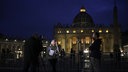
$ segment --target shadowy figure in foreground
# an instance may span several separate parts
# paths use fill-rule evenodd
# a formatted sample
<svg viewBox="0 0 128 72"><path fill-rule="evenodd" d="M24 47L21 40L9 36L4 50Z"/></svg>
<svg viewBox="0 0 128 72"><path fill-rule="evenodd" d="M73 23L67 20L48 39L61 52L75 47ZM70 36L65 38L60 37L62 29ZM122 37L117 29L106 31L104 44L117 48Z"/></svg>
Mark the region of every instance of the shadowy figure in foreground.
<svg viewBox="0 0 128 72"><path fill-rule="evenodd" d="M65 50L63 48L60 52L61 56L61 59L65 59L64 58L66 54L65 55Z"/></svg>
<svg viewBox="0 0 128 72"><path fill-rule="evenodd" d="M73 63L75 63L75 51L72 47L71 49L70 54L71 63L75 64Z"/></svg>
<svg viewBox="0 0 128 72"><path fill-rule="evenodd" d="M97 32L95 33L94 33L92 37L94 41L90 46L89 48L90 52L90 70L88 71L93 72L100 72L101 69L100 68L101 52L100 50L101 48L100 47L102 42L100 38L99 40L99 33Z"/></svg>
<svg viewBox="0 0 128 72"><path fill-rule="evenodd" d="M121 53L118 45L115 45L114 52L114 58L115 66L118 70L121 66Z"/></svg>
<svg viewBox="0 0 128 72"><path fill-rule="evenodd" d="M0 62L1 60L1 65L5 65L6 61L6 53L5 49L2 49L1 58Z"/></svg>
<svg viewBox="0 0 128 72"><path fill-rule="evenodd" d="M33 36L28 39L25 43L24 48L24 72L29 72L29 67L31 71L32 72L37 72L37 69L39 65L37 64L39 64L38 61L38 57L42 48L42 43L40 37L36 34L33 35Z"/></svg>

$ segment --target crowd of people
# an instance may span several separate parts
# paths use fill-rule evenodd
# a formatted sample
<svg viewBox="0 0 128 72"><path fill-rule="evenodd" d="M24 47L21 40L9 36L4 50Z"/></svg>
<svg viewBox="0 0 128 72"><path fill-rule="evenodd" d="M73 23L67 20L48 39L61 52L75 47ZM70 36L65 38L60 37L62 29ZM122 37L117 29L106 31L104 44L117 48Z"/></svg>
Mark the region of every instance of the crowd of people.
<svg viewBox="0 0 128 72"><path fill-rule="evenodd" d="M37 72L38 70L39 64L39 60L44 60L44 58L47 58L47 62L48 60L50 64L52 69L52 72L56 72L56 66L58 59L59 58L64 59L66 55L65 50L60 48L62 47L56 43L58 42L55 39L51 40L51 41L50 45L46 48L47 47L43 48L42 43L42 41L39 35L38 34L34 34L27 40L26 41L24 45L24 50L23 48L24 52L24 65L23 72L29 72L29 68L31 71L32 72ZM89 47L89 60L90 58L89 72L100 72L101 68L100 66L101 64L101 48L102 40L98 37L100 36L98 32L94 33L93 32L92 38L93 42L92 43ZM71 62L75 61L75 50L72 48L71 47L70 54L70 59L74 61ZM3 53L1 57L3 60L4 62L5 56L5 50L2 50L2 54ZM81 52L78 52L81 57L83 55L83 51L79 51ZM43 62L43 64L45 68L45 64ZM44 51L45 49L45 53ZM43 53L43 57L42 55ZM40 58L42 59L39 59Z"/></svg>
<svg viewBox="0 0 128 72"><path fill-rule="evenodd" d="M60 58L64 58L65 57L65 53L64 49L60 49L58 45L56 40L53 39L50 44L46 49L46 51L45 56L43 55L42 57L41 54L41 53L44 49L42 45L42 42L40 36L38 34L34 34L33 36L28 39L25 43L24 48L24 72L29 72L29 67L31 71L32 72L37 72L39 64L39 57L41 56L42 60L41 58L42 61L44 57L48 57L47 58L47 59L51 65L52 69L53 72L56 72L56 66L57 60L60 56ZM43 65L45 66L44 63ZM42 53L44 54L44 52Z"/></svg>
<svg viewBox="0 0 128 72"><path fill-rule="evenodd" d="M39 59L38 61L41 51L43 50L41 39L39 35L35 34L25 42L24 49L24 72L28 72L30 67L31 67L31 72L36 72L38 68L39 64L38 66L39 62L38 64ZM100 38L99 40L99 33L95 33L92 35L92 39L95 41L90 45L89 50L90 54L89 58L90 56L90 72L100 72L100 62L101 54L100 47L102 42ZM54 39L53 39L48 47L47 46L46 53L47 53L45 57L47 57L48 60L51 65L52 69L53 72L56 72L56 66L57 60L60 56L60 58L66 57L64 56L66 55L64 49L60 49L60 46L58 46L57 41ZM71 50L70 58L73 60L75 60L75 51L72 47ZM80 52L80 54L84 54L82 53Z"/></svg>
<svg viewBox="0 0 128 72"><path fill-rule="evenodd" d="M9 49L2 49L1 53L0 54L0 63L2 66L7 64L8 61L6 60L10 59L14 59L15 58L15 54Z"/></svg>

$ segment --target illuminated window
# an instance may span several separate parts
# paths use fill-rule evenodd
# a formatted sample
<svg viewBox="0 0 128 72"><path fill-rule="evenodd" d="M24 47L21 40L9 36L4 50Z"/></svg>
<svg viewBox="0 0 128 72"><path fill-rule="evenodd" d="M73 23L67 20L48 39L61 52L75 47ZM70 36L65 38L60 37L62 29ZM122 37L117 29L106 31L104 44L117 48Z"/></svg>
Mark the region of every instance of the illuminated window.
<svg viewBox="0 0 128 72"><path fill-rule="evenodd" d="M90 43L90 37L85 37L85 41L87 45L88 44Z"/></svg>
<svg viewBox="0 0 128 72"><path fill-rule="evenodd" d="M106 34L107 33L110 31L106 30Z"/></svg>
<svg viewBox="0 0 128 72"><path fill-rule="evenodd" d="M76 33L75 29L74 31L73 29L73 33Z"/></svg>
<svg viewBox="0 0 128 72"><path fill-rule="evenodd" d="M99 33L102 33L102 30L99 30Z"/></svg>
<svg viewBox="0 0 128 72"><path fill-rule="evenodd" d="M81 43L84 43L84 39L81 39Z"/></svg>
<svg viewBox="0 0 128 72"><path fill-rule="evenodd" d="M58 41L58 44L61 44L61 41Z"/></svg>
<svg viewBox="0 0 128 72"><path fill-rule="evenodd" d="M47 43L48 43L48 41L44 42Z"/></svg>
<svg viewBox="0 0 128 72"><path fill-rule="evenodd" d="M94 32L94 30L91 31Z"/></svg>
<svg viewBox="0 0 128 72"><path fill-rule="evenodd" d="M17 50L16 52L15 50L16 56L17 60L18 59L22 57L23 52L21 50Z"/></svg>
<svg viewBox="0 0 128 72"><path fill-rule="evenodd" d="M83 33L83 30L81 30L81 33Z"/></svg>
<svg viewBox="0 0 128 72"><path fill-rule="evenodd" d="M60 31L56 32L59 33L59 32Z"/></svg>
<svg viewBox="0 0 128 72"><path fill-rule="evenodd" d="M58 31L58 33L61 33L61 31Z"/></svg>
<svg viewBox="0 0 128 72"><path fill-rule="evenodd" d="M68 33L69 33L69 30L65 31Z"/></svg>
<svg viewBox="0 0 128 72"><path fill-rule="evenodd" d="M73 40L73 44L76 44L77 38L75 37L74 36L72 42Z"/></svg>

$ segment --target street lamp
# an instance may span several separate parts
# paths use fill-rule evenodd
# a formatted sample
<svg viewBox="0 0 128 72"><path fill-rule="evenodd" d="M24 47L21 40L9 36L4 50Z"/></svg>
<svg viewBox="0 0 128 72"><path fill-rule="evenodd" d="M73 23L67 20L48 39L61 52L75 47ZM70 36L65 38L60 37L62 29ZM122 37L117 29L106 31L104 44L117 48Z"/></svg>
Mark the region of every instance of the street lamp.
<svg viewBox="0 0 128 72"><path fill-rule="evenodd" d="M22 41L25 43L25 40Z"/></svg>
<svg viewBox="0 0 128 72"><path fill-rule="evenodd" d="M5 40L6 41L8 41L7 37Z"/></svg>
<svg viewBox="0 0 128 72"><path fill-rule="evenodd" d="M16 38L14 41L17 42Z"/></svg>

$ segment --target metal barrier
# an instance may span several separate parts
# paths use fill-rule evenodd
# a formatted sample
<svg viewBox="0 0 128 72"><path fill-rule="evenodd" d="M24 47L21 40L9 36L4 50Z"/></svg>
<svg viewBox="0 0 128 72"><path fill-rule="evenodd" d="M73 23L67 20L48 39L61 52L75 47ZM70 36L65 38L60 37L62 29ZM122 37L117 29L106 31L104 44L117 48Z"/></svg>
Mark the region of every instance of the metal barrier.
<svg viewBox="0 0 128 72"><path fill-rule="evenodd" d="M67 53L66 56L62 57L60 56L58 59L57 65L56 66L57 72L88 72L89 66L90 61L88 56L90 55L86 54L80 54L76 53L73 55L74 54ZM128 67L128 57L126 56L122 56L120 61L119 63L115 62L114 57L111 56L110 53L101 53L103 54L101 60L101 71L104 72L128 72L127 65ZM23 68L23 64L24 64L22 57L21 59L12 59L10 60L6 59L6 63L4 64L0 64L0 71L5 70L10 70L6 72L22 72ZM51 72L52 70L51 66L47 58L45 56L44 58L40 58L39 63L39 72Z"/></svg>

